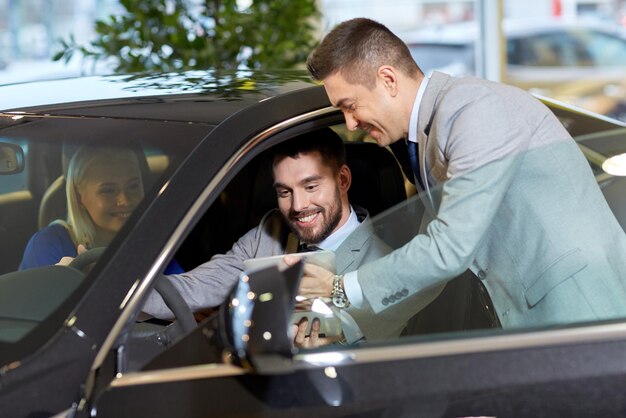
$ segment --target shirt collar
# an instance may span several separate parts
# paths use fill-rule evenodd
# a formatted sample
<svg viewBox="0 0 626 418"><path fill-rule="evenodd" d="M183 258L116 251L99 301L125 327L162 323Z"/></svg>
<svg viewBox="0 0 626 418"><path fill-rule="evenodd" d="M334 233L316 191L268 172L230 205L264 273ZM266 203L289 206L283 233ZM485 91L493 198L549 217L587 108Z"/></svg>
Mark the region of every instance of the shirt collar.
<svg viewBox="0 0 626 418"><path fill-rule="evenodd" d="M350 205L350 215L347 221L342 226L321 242L317 246L323 250L328 250L335 251L352 232L358 227L360 223L356 214L356 213Z"/></svg>
<svg viewBox="0 0 626 418"><path fill-rule="evenodd" d="M418 142L417 133L417 126L419 113L419 109L429 78L425 76L419 86L413 106L411 113L409 126L408 139L409 141L417 143Z"/></svg>

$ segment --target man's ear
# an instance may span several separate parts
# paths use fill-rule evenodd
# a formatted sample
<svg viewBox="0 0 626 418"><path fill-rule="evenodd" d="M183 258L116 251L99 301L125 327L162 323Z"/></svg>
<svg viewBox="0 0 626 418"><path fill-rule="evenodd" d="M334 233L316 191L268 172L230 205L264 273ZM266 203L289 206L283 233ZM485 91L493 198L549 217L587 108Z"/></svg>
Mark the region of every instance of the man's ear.
<svg viewBox="0 0 626 418"><path fill-rule="evenodd" d="M383 65L378 68L377 73L377 77L379 81L387 91L389 91L392 96L395 97L398 91L398 79L396 70L394 67L387 65Z"/></svg>
<svg viewBox="0 0 626 418"><path fill-rule="evenodd" d="M338 174L338 186L341 192L346 192L350 189L351 182L351 172L347 165L345 164L340 167Z"/></svg>

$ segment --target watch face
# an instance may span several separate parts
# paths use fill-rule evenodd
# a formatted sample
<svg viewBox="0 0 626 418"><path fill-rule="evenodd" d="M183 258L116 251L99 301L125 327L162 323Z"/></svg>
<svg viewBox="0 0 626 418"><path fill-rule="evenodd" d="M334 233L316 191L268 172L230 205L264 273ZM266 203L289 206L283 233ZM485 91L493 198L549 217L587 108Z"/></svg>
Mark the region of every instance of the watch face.
<svg viewBox="0 0 626 418"><path fill-rule="evenodd" d="M344 308L346 304L346 301L344 297L336 296L335 295L332 299L334 305L339 308Z"/></svg>

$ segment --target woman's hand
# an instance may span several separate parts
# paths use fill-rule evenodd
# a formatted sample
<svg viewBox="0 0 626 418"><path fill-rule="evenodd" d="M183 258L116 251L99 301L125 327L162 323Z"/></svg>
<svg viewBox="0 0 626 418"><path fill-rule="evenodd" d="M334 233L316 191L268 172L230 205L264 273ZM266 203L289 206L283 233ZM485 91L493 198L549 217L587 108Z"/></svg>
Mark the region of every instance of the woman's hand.
<svg viewBox="0 0 626 418"><path fill-rule="evenodd" d="M64 256L56 264L57 265L67 266L73 261L75 257ZM77 256L83 253L87 250L85 246L83 244L79 244L77 248Z"/></svg>

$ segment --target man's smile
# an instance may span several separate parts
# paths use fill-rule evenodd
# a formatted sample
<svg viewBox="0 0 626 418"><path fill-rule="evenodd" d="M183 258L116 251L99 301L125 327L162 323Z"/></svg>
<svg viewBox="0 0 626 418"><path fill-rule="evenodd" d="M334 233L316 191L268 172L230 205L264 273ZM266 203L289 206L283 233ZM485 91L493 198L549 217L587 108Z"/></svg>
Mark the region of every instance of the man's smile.
<svg viewBox="0 0 626 418"><path fill-rule="evenodd" d="M302 214L294 215L293 217L296 221L299 226L304 227L310 226L310 225L314 223L318 216L321 212L320 211L316 211L314 212L307 212L306 214Z"/></svg>

